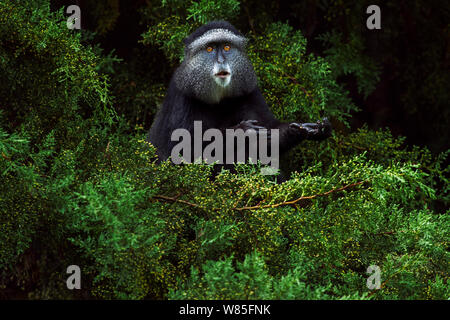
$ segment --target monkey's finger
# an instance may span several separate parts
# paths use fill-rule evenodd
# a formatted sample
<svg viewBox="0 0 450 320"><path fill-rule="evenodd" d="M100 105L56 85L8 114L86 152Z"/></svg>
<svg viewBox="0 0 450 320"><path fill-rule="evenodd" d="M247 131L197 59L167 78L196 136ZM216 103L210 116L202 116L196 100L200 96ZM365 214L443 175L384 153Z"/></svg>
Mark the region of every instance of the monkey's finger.
<svg viewBox="0 0 450 320"><path fill-rule="evenodd" d="M257 130L261 129L265 129L265 127L258 125L255 124L259 122L256 120L244 120L246 121L241 121L238 127L239 127L245 130L246 131L250 129L254 129Z"/></svg>
<svg viewBox="0 0 450 320"><path fill-rule="evenodd" d="M319 123L303 123L302 125L303 127L308 129L311 130L318 130L320 128L321 124Z"/></svg>
<svg viewBox="0 0 450 320"><path fill-rule="evenodd" d="M329 118L323 118L321 125L325 128L330 129L332 128L332 124L331 123L328 119Z"/></svg>
<svg viewBox="0 0 450 320"><path fill-rule="evenodd" d="M249 128L254 129L262 130L260 129L267 129L265 127L261 126L252 126Z"/></svg>
<svg viewBox="0 0 450 320"><path fill-rule="evenodd" d="M254 129L259 129L257 130L262 129L266 129L265 127L257 125L249 124L251 125L248 125L249 128Z"/></svg>
<svg viewBox="0 0 450 320"><path fill-rule="evenodd" d="M303 125L302 123L290 123L289 127L292 128L299 130L303 130L302 131L306 130L306 129Z"/></svg>

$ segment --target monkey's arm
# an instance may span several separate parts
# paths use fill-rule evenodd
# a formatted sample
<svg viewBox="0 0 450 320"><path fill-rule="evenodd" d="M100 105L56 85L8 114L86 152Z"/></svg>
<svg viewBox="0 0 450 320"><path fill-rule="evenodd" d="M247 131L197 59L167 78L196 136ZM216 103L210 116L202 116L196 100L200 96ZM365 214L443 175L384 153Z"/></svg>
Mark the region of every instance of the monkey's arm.
<svg viewBox="0 0 450 320"><path fill-rule="evenodd" d="M330 122L326 117L322 121L318 121L315 123L283 123L279 125L280 135L280 152L284 152L287 151L299 143L304 140L309 140L320 141L325 139L331 136L332 132L332 126Z"/></svg>
<svg viewBox="0 0 450 320"><path fill-rule="evenodd" d="M331 136L332 130L332 126L329 120L325 118L315 123L283 123L276 119L264 99L259 89L257 89L251 94L243 115L241 115L241 119L244 118L243 120L250 119L255 119L259 120L255 124L268 129L279 129L279 149L281 153L288 151L305 139L318 141L323 140Z"/></svg>
<svg viewBox="0 0 450 320"><path fill-rule="evenodd" d="M289 127L300 131L302 136L304 136L304 139L313 140L318 141L323 140L331 136L332 132L332 126L330 122L327 118L323 118L322 121L318 121L315 123L289 123Z"/></svg>
<svg viewBox="0 0 450 320"><path fill-rule="evenodd" d="M243 129L244 131L251 130L255 130L258 134L260 129L269 129L267 132L267 138L271 140L270 129L279 129L279 145L280 153L288 151L302 141L308 139L308 140L321 141L331 136L332 130L332 126L330 122L326 117L322 121L318 121L315 123L285 123L275 122L264 123L263 121L251 120L242 121L233 128L236 129Z"/></svg>

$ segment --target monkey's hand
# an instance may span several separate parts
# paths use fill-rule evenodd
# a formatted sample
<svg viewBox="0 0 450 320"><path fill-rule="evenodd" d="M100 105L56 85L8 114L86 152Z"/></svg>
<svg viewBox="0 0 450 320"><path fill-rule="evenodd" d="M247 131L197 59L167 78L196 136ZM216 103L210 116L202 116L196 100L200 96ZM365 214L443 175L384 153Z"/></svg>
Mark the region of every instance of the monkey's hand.
<svg viewBox="0 0 450 320"><path fill-rule="evenodd" d="M332 126L330 122L327 118L323 118L322 121L318 121L315 123L291 123L289 126L290 130L296 130L299 135L304 139L315 140L323 140L331 136L332 132Z"/></svg>
<svg viewBox="0 0 450 320"><path fill-rule="evenodd" d="M270 139L270 130L265 127L258 125L258 121L256 120L244 120L246 121L242 121L237 125L232 128L235 129L242 129L245 133L247 130L256 131L257 134L263 133L259 130L265 129L266 130L265 134L266 134L267 139Z"/></svg>
<svg viewBox="0 0 450 320"><path fill-rule="evenodd" d="M258 125L258 121L256 120L243 120L245 121L241 121L238 125L232 128L237 129L243 129L244 131L253 129L254 130L265 129L265 127Z"/></svg>

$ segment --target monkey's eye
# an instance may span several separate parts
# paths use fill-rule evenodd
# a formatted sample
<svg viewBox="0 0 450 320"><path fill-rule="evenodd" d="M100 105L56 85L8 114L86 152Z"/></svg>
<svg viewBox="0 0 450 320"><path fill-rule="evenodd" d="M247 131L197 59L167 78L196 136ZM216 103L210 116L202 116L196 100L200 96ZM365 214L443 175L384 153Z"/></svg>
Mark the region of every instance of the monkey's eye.
<svg viewBox="0 0 450 320"><path fill-rule="evenodd" d="M229 45L225 45L224 48L225 51L229 51L230 50L230 46Z"/></svg>
<svg viewBox="0 0 450 320"><path fill-rule="evenodd" d="M213 47L209 46L206 48L207 53L208 52L212 52L214 50Z"/></svg>

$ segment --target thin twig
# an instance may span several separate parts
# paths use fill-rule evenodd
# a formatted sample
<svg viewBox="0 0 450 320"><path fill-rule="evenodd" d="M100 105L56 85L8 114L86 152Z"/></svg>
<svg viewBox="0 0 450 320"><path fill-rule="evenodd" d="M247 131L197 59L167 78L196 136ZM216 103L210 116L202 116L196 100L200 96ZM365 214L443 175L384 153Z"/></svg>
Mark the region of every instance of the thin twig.
<svg viewBox="0 0 450 320"><path fill-rule="evenodd" d="M300 84L296 78L284 72L283 71L283 75L286 77L299 87L307 97L308 98L314 103L316 102L312 95L308 93L306 89L302 86Z"/></svg>
<svg viewBox="0 0 450 320"><path fill-rule="evenodd" d="M110 141L108 141L104 154L104 156L107 160L111 170L113 170L111 158L111 155L109 150L110 146Z"/></svg>
<svg viewBox="0 0 450 320"><path fill-rule="evenodd" d="M11 161L11 157L6 156L6 154L2 152L2 157L6 160Z"/></svg>
<svg viewBox="0 0 450 320"><path fill-rule="evenodd" d="M156 195L152 198L164 200L166 201L182 203L192 207L199 208L203 208L197 204L193 203L184 200L176 199L180 196L178 196L175 198L162 195Z"/></svg>

